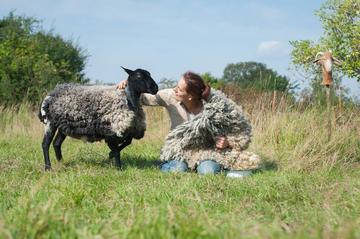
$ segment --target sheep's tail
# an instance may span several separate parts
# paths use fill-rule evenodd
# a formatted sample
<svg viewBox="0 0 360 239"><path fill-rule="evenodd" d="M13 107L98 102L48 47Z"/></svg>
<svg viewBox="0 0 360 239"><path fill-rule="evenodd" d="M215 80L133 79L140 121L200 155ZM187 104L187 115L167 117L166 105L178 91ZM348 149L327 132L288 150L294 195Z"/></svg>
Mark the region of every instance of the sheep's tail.
<svg viewBox="0 0 360 239"><path fill-rule="evenodd" d="M39 106L38 118L39 118L41 122L46 124L48 120L47 118L47 114L49 106L49 100L50 96L46 96L44 100L41 103L40 108Z"/></svg>

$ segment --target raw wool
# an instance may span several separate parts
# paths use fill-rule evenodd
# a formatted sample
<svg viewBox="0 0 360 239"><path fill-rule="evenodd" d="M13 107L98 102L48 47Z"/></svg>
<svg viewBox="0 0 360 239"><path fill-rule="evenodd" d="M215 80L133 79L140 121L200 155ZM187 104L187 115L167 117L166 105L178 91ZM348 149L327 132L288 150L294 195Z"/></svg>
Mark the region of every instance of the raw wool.
<svg viewBox="0 0 360 239"><path fill-rule="evenodd" d="M247 149L251 141L251 126L249 122L245 117L241 108L236 103L229 99L220 91L213 90L208 101L204 106L204 110L192 119L181 124L171 131L167 137L164 145L161 151L160 159L163 161L174 160L178 160L185 161L191 169L195 169L198 164L203 160L207 160L211 159L218 162L226 169L241 170L258 168L260 164L260 159L256 154L243 150ZM215 146L216 137L226 135L232 147L232 148L224 150L217 150Z"/></svg>
<svg viewBox="0 0 360 239"><path fill-rule="evenodd" d="M190 168L194 170L202 160L214 160L218 162L224 169L237 170L246 170L259 168L260 160L259 156L254 153L245 150L229 149L222 150L206 149L195 149L191 150L184 150L184 155L187 160L185 160Z"/></svg>
<svg viewBox="0 0 360 239"><path fill-rule="evenodd" d="M126 133L131 132L135 138L141 138L146 130L145 115L141 107L135 112L129 109L126 95L124 91L117 90L115 86L86 86L67 84L57 86L51 93L42 106L42 111L46 112L46 120L57 126L65 134L75 138L82 138L86 136L87 141L95 141L103 139L106 136L111 136L124 137Z"/></svg>

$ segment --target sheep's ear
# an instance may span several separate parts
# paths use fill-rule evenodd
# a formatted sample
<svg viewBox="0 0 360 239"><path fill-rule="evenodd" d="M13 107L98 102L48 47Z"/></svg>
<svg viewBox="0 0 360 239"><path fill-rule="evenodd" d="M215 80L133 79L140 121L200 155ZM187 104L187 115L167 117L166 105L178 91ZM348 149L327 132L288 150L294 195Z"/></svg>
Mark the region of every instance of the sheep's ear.
<svg viewBox="0 0 360 239"><path fill-rule="evenodd" d="M133 73L133 71L129 69L125 68L121 66L126 72L128 75L129 73L129 75Z"/></svg>

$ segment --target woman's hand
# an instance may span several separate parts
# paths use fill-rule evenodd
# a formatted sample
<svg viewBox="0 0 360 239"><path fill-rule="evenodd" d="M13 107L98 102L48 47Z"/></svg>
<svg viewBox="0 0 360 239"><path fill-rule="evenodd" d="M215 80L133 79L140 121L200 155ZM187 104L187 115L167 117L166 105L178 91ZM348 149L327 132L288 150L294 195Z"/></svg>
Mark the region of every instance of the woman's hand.
<svg viewBox="0 0 360 239"><path fill-rule="evenodd" d="M227 136L220 136L216 138L216 147L217 149L221 149L221 150L229 147L229 143L226 137Z"/></svg>
<svg viewBox="0 0 360 239"><path fill-rule="evenodd" d="M127 80L125 80L121 81L117 86L117 89L125 89L127 85Z"/></svg>

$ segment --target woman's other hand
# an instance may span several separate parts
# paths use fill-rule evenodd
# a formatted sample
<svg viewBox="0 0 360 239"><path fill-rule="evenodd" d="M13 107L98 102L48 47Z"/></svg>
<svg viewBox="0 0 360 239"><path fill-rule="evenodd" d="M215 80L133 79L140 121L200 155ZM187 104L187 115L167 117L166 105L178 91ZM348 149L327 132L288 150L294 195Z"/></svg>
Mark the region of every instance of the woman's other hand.
<svg viewBox="0 0 360 239"><path fill-rule="evenodd" d="M221 137L217 137L216 140L216 148L219 149L225 149L229 147L229 143L226 137L224 136L219 136Z"/></svg>
<svg viewBox="0 0 360 239"><path fill-rule="evenodd" d="M125 89L127 85L127 80L125 80L121 81L117 86L117 89Z"/></svg>

